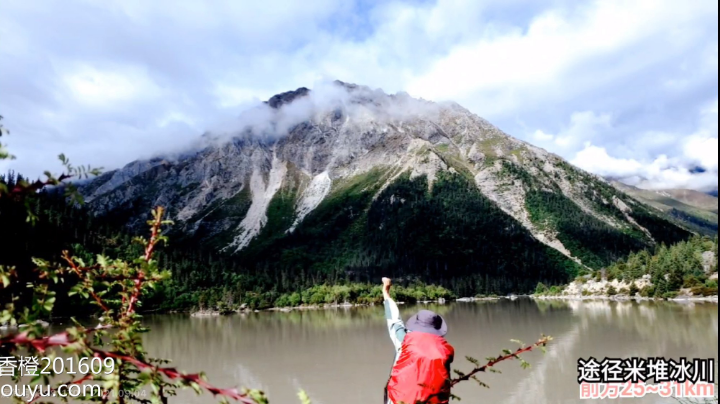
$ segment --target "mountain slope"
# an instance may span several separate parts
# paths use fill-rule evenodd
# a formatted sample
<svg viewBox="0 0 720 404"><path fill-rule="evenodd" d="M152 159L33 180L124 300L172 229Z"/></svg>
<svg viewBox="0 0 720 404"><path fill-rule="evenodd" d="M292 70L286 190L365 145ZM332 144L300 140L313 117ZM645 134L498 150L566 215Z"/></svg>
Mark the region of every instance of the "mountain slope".
<svg viewBox="0 0 720 404"><path fill-rule="evenodd" d="M673 219L699 233L711 236L717 235L718 229L718 198L697 191L680 189L654 191L641 189L614 181L613 185L624 192L642 202L652 206L667 214L669 218Z"/></svg>
<svg viewBox="0 0 720 404"><path fill-rule="evenodd" d="M661 191L659 192L666 194L683 203L700 209L712 212L717 213L718 209L718 198L698 191L683 189L670 189Z"/></svg>
<svg viewBox="0 0 720 404"><path fill-rule="evenodd" d="M194 246L201 245L240 256L249 266L274 274L299 273L322 278L365 277L394 270L395 275L422 276L446 282L462 282L467 290L529 289L539 278L554 283L572 276L584 266L599 268L626 254L659 243L672 243L688 237L689 233L597 177L573 167L559 157L510 136L455 103L439 104L413 99L405 94L388 95L365 87L336 82L329 86L311 91L303 88L276 96L248 114L235 131L225 136L215 134L206 136L207 147L174 160L157 159L135 163L100 177L82 189L95 213L124 216L131 227L142 225L145 211L152 205L167 205L176 223L177 236Z"/></svg>

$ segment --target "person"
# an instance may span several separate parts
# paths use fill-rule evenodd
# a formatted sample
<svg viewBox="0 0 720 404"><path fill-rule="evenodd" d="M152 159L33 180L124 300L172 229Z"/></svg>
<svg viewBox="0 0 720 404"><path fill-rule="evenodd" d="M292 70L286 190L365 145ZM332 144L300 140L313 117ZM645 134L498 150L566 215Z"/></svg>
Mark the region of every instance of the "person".
<svg viewBox="0 0 720 404"><path fill-rule="evenodd" d="M440 315L428 310L422 310L411 317L406 324L402 320L397 304L390 296L391 280L387 278L382 278L385 313L389 334L395 348L395 357L389 379L386 386L384 404L445 404L450 402L450 366L454 358L454 349L445 339L448 330L446 322Z"/></svg>

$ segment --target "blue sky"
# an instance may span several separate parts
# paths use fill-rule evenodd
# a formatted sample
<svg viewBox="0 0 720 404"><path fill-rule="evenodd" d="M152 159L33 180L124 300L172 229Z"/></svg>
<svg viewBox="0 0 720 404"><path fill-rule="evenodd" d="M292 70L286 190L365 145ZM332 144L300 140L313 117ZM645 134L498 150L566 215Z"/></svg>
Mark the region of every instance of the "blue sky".
<svg viewBox="0 0 720 404"><path fill-rule="evenodd" d="M647 188L717 188L718 56L718 3L710 0L674 0L540 1L522 0L354 1L138 1L132 0L35 2L4 0L0 7L0 111L13 135L4 140L18 159L0 166L38 176L45 168L58 168L53 159L62 150L75 162L113 169L133 160L184 148L207 129L273 94L332 78L437 101L454 100L512 135L561 155L582 168Z"/></svg>

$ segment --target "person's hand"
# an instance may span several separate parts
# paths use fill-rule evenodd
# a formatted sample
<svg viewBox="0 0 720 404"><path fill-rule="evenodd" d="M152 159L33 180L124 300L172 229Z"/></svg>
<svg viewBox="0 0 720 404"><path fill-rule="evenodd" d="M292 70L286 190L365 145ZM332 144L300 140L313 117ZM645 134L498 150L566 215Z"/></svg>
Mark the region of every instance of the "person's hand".
<svg viewBox="0 0 720 404"><path fill-rule="evenodd" d="M392 282L390 278L384 277L382 279L383 286L382 293L383 291L383 296L385 300L390 300L391 298L389 292L391 285L392 287Z"/></svg>

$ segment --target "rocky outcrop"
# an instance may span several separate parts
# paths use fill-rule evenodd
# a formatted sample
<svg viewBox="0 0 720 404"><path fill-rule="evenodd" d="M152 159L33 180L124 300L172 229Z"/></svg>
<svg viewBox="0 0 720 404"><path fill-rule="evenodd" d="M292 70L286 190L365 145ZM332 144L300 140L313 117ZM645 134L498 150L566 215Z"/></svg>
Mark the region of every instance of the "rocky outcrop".
<svg viewBox="0 0 720 404"><path fill-rule="evenodd" d="M296 100L297 98L306 96L310 91L310 90L304 87L301 87L294 91L290 91L275 95L265 102L272 108L277 109Z"/></svg>
<svg viewBox="0 0 720 404"><path fill-rule="evenodd" d="M646 275L641 278L634 281L620 281L616 279L609 281L606 279L598 280L592 279L588 279L582 282L576 281L570 283L563 291L563 295L572 296L595 295L606 295L611 287L621 294L626 294L629 292L630 288L633 283L640 290L652 285L650 275Z"/></svg>
<svg viewBox="0 0 720 404"><path fill-rule="evenodd" d="M286 163L273 156L271 167L267 180L263 178L262 172L254 171L251 176L250 183L250 189L252 197L252 202L245 216L238 227L237 232L239 233L227 248L228 250L235 251L239 250L247 246L250 242L260 231L267 221L267 217L266 213L269 205L272 199L280 188L287 171Z"/></svg>
<svg viewBox="0 0 720 404"><path fill-rule="evenodd" d="M717 269L717 259L716 254L712 251L708 251L704 253L703 253L702 257L703 261L703 265L705 272L710 272L714 270L716 271Z"/></svg>

